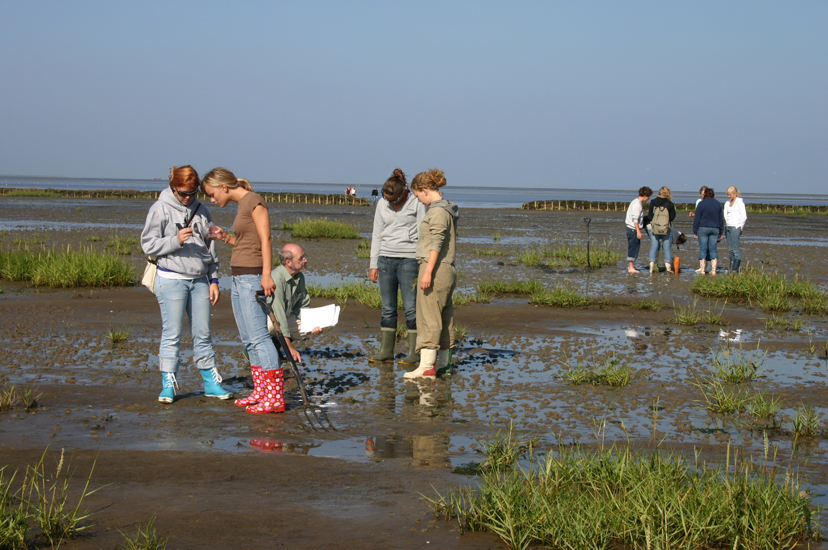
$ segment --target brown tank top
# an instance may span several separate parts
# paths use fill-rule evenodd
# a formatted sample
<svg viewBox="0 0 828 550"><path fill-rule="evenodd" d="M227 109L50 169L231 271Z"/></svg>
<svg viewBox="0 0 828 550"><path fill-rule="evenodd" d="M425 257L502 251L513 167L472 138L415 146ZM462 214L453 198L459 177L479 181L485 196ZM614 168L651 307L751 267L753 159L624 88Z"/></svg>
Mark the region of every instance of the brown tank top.
<svg viewBox="0 0 828 550"><path fill-rule="evenodd" d="M236 240L231 257L231 270L233 275L252 274L261 274L263 265L261 243L252 215L253 209L260 205L267 209L267 204L261 196L254 192L249 192L238 202L238 211L232 227Z"/></svg>

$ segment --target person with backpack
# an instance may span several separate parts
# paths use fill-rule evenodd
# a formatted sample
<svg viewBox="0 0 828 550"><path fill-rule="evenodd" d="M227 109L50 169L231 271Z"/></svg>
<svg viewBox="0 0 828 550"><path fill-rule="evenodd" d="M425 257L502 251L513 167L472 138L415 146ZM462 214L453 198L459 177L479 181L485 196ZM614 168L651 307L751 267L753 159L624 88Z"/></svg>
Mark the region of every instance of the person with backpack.
<svg viewBox="0 0 828 550"><path fill-rule="evenodd" d="M657 192L657 198L650 201L648 214L645 221L646 228L650 239L649 266L650 273L657 271L657 260L659 248L663 247L666 272L673 272L671 247L672 241L672 223L676 215L675 204L671 201L672 195L669 187L664 186Z"/></svg>

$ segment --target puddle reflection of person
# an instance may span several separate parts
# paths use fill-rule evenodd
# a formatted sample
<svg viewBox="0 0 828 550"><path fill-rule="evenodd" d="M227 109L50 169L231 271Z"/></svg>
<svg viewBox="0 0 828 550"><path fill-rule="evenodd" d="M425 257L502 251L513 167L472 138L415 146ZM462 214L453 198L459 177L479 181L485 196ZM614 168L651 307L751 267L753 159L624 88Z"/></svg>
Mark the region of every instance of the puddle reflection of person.
<svg viewBox="0 0 828 550"><path fill-rule="evenodd" d="M251 373L254 383L254 391L249 397L236 400L235 405L246 407L246 411L252 413L264 413L281 412L285 411L283 371L280 366L278 353L267 329L267 316L263 307L256 299L255 292L261 289L269 297L274 291L276 286L271 276L272 252L269 215L267 205L263 198L255 193L247 180L237 178L233 173L224 168L215 168L202 179L202 190L210 197L212 202L222 208L231 202L238 203L238 210L233 225L233 235L220 228L215 229L217 238L233 247L231 258L232 287L231 296L234 315L241 338L251 360Z"/></svg>
<svg viewBox="0 0 828 550"><path fill-rule="evenodd" d="M146 254L157 256L157 274L154 291L162 314L162 332L159 353L159 366L162 376L162 390L158 398L161 403L173 403L177 384L175 376L180 366L180 341L183 329L184 315L188 316L192 335L194 360L204 381L204 396L228 400L233 394L220 386L222 379L216 368L216 359L211 337L211 307L219 301L218 273L219 265L215 244L208 236L211 219L209 212L196 198L199 182L198 175L192 166L171 167L169 188L162 191L158 199L149 210L141 237L141 246Z"/></svg>
<svg viewBox="0 0 828 550"><path fill-rule="evenodd" d="M452 294L456 286L457 278L455 263L457 221L459 217L457 204L443 198L440 188L447 185L443 170L432 169L415 175L410 186L417 199L429 209L420 225L416 254L419 266L416 316L418 332L417 349L421 356L419 368L404 374L404 378L436 377L437 371L446 367L450 358L450 350L454 343Z"/></svg>

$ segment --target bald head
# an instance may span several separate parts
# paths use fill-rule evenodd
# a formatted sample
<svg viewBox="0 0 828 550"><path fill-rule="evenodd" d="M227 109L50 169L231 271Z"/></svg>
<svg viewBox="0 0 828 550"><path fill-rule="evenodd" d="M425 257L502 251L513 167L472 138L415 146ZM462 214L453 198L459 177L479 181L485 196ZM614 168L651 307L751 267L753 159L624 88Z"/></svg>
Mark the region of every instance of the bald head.
<svg viewBox="0 0 828 550"><path fill-rule="evenodd" d="M296 244L288 243L281 250L279 256L281 262L292 276L293 276L300 272L304 271L307 264L307 259L304 251L302 247Z"/></svg>

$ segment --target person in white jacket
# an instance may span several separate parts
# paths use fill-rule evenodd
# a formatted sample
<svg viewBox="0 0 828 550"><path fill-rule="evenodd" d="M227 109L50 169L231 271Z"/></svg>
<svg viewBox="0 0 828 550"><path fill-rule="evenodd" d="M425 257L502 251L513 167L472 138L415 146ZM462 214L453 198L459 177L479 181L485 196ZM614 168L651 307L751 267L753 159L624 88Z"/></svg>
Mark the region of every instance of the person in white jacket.
<svg viewBox="0 0 828 550"><path fill-rule="evenodd" d="M744 228L747 218L745 205L738 189L734 186L730 186L726 193L729 199L724 205L724 215L726 230L726 238L728 246L730 263L729 272L739 272L741 263L740 238Z"/></svg>

